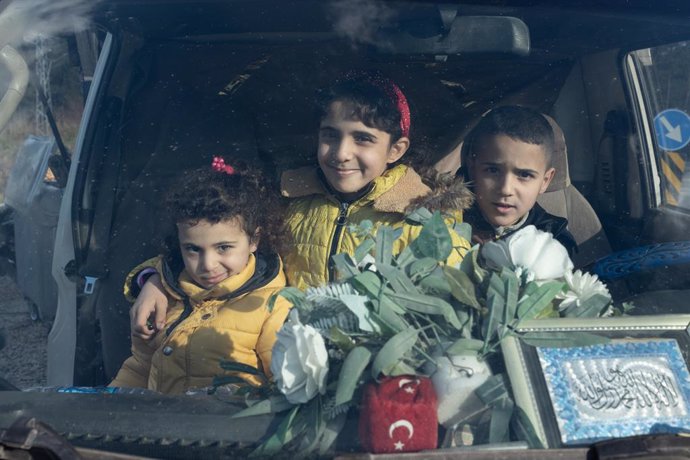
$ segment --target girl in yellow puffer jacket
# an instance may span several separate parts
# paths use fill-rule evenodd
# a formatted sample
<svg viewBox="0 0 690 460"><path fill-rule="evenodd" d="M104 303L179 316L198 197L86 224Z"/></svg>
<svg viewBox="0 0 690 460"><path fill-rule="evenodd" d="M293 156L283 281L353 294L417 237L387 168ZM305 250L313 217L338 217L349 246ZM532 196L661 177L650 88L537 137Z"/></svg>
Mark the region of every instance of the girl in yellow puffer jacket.
<svg viewBox="0 0 690 460"><path fill-rule="evenodd" d="M452 181L448 187L431 188L413 168L401 163L410 145L410 110L406 97L398 86L390 80L374 73L351 73L319 95L320 123L318 140L317 165L284 172L281 181L282 194L291 199L285 221L286 249L283 253L288 284L303 289L309 286L320 286L337 278L330 260L332 255L343 252L353 254L360 241L357 235L349 230L349 226L369 219L375 226L388 225L402 230L401 236L396 240L394 249L397 253L418 236L422 226L405 221L406 213L422 206L446 213L448 223L462 221L462 211L471 205L471 195L462 182ZM153 327L145 326L151 315L160 318L165 310L165 297L161 295L156 276L145 286L132 309L132 334L149 339L160 327L158 319L153 322ZM451 231L455 250L448 262L458 264L470 246L468 241Z"/></svg>
<svg viewBox="0 0 690 460"><path fill-rule="evenodd" d="M159 259L155 268L171 303L161 332L152 342L136 337L132 338L132 356L126 360L110 386L146 388L164 393L179 394L191 389L211 386L214 377L228 374L219 365L224 360L238 362L263 371L269 377L271 354L277 331L283 324L290 306L284 298L278 297L273 308L268 308L269 299L286 285L281 260L270 244L281 220L277 210L271 208L271 193L258 175L234 170L217 157L213 166L187 175L170 193L167 204L175 227L166 242L167 254ZM260 384L262 379L252 374L243 374L243 378L250 384Z"/></svg>

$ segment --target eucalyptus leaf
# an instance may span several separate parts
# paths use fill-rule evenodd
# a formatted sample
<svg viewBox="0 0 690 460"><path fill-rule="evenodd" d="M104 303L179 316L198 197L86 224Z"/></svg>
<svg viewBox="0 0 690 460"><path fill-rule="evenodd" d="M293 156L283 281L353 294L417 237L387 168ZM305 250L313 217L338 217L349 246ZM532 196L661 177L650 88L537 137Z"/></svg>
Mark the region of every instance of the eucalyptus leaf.
<svg viewBox="0 0 690 460"><path fill-rule="evenodd" d="M375 258L377 267L380 265L390 265L393 257L393 244L395 240L394 230L392 227L385 225L381 225L377 230L375 238L376 243Z"/></svg>
<svg viewBox="0 0 690 460"><path fill-rule="evenodd" d="M413 293L389 293L388 295L394 300L407 309L420 313L441 315L458 331L461 327L460 322L452 306L447 302L440 298L426 295Z"/></svg>
<svg viewBox="0 0 690 460"><path fill-rule="evenodd" d="M457 223L453 226L454 231L462 238L469 242L472 237L472 229L471 225L465 222Z"/></svg>
<svg viewBox="0 0 690 460"><path fill-rule="evenodd" d="M398 333L389 339L383 346L374 359L371 370L371 374L374 379L378 379L380 374L388 375L402 359L404 355L412 349L418 340L418 331L413 328L409 328Z"/></svg>
<svg viewBox="0 0 690 460"><path fill-rule="evenodd" d="M511 421L511 426L518 438L526 440L529 448L532 449L543 449L544 447L534 428L532 423L527 415L521 407L516 405L513 412L513 417Z"/></svg>
<svg viewBox="0 0 690 460"><path fill-rule="evenodd" d="M397 362L390 371L389 371L387 375L393 377L405 375L413 375L416 373L415 368L409 365L402 361Z"/></svg>
<svg viewBox="0 0 690 460"><path fill-rule="evenodd" d="M574 304L563 311L563 316L570 317L597 317L609 304L612 299L608 296L600 294L594 294L589 298L582 302L578 305Z"/></svg>
<svg viewBox="0 0 690 460"><path fill-rule="evenodd" d="M438 261L432 258L428 257L424 257L415 261L409 265L409 274L411 278L422 278L427 276L434 272L435 269L439 266Z"/></svg>
<svg viewBox="0 0 690 460"><path fill-rule="evenodd" d="M424 278L419 282L419 286L425 294L434 296L439 297L445 299L449 299L452 292L449 284L445 277L431 276Z"/></svg>
<svg viewBox="0 0 690 460"><path fill-rule="evenodd" d="M509 385L505 374L493 374L486 381L475 390L475 393L480 400L487 405L492 405L497 401L508 396L509 394L508 389Z"/></svg>
<svg viewBox="0 0 690 460"><path fill-rule="evenodd" d="M432 213L427 209L422 207L415 210L405 216L406 220L416 224L423 225L432 217Z"/></svg>
<svg viewBox="0 0 690 460"><path fill-rule="evenodd" d="M487 299L488 317L483 324L482 331L484 338L484 350L488 349L489 344L493 338L499 325L504 317L505 304L504 293L504 285L499 275L493 272L489 280L489 286L487 292Z"/></svg>
<svg viewBox="0 0 690 460"><path fill-rule="evenodd" d="M272 311L277 297L280 296L288 300L299 312L309 313L312 309L311 303L306 300L305 293L299 289L294 287L284 287L269 299L269 302L267 307L269 311Z"/></svg>
<svg viewBox="0 0 690 460"><path fill-rule="evenodd" d="M562 290L564 283L557 281L550 281L552 282L547 282L535 288L534 292L530 295L522 298L518 305L517 316L520 320L535 318L544 308L548 307L558 293Z"/></svg>
<svg viewBox="0 0 690 460"><path fill-rule="evenodd" d="M349 402L352 398L361 376L371 359L372 354L366 347L358 346L350 351L344 361L339 374L338 383L335 398L335 404L338 405Z"/></svg>
<svg viewBox="0 0 690 460"><path fill-rule="evenodd" d="M395 258L395 262L398 267L402 269L411 263L418 259L414 250L412 244L404 247L401 251Z"/></svg>
<svg viewBox="0 0 690 460"><path fill-rule="evenodd" d="M338 273L340 278L345 279L355 276L360 273L359 269L357 267L350 256L347 254L341 253L335 255L331 258L334 264L335 268Z"/></svg>
<svg viewBox="0 0 690 460"><path fill-rule="evenodd" d="M489 273L487 269L482 268L479 262L479 257L480 251L478 250L478 246L474 246L465 256L462 261L459 268L464 273L472 280L478 284L481 284Z"/></svg>
<svg viewBox="0 0 690 460"><path fill-rule="evenodd" d="M410 327L409 323L400 315L390 308L388 306L390 302L384 302L380 304L379 312L370 312L370 315L375 321L394 333L398 333ZM391 303L390 299L388 299Z"/></svg>
<svg viewBox="0 0 690 460"><path fill-rule="evenodd" d="M232 418L241 418L249 416L260 415L282 412L296 406L287 401L287 399L282 395L277 395L260 401L243 410L232 415Z"/></svg>
<svg viewBox="0 0 690 460"><path fill-rule="evenodd" d="M451 345L445 350L445 353L452 356L463 355L477 355L483 346L483 341L477 339L469 338L460 338Z"/></svg>
<svg viewBox="0 0 690 460"><path fill-rule="evenodd" d="M368 239L364 239L358 246L355 250L354 255L356 261L362 261L366 255L370 253L374 248L376 244L374 240Z"/></svg>
<svg viewBox="0 0 690 460"><path fill-rule="evenodd" d="M510 422L513 414L514 404L512 400L506 394L506 396L496 401L492 405L491 418L489 432L489 443L500 443L508 441L509 435Z"/></svg>
<svg viewBox="0 0 690 460"><path fill-rule="evenodd" d="M329 329L328 336L329 340L341 350L347 352L352 350L356 345L354 340L346 333L337 327L332 327Z"/></svg>
<svg viewBox="0 0 690 460"><path fill-rule="evenodd" d="M400 269L391 265L386 264L382 264L376 267L379 272L388 283L392 290L398 292L415 292L417 289L411 279Z"/></svg>
<svg viewBox="0 0 690 460"><path fill-rule="evenodd" d="M479 310L482 309L477 299L475 291L475 286L467 274L460 270L453 267L445 266L443 270L451 289L452 294L457 300L463 304Z"/></svg>
<svg viewBox="0 0 690 460"><path fill-rule="evenodd" d="M397 314L403 314L406 312L384 295L384 288L381 279L373 272L366 271L351 279L350 282L357 291L367 296L372 300L378 300L379 304L379 311L385 308L390 310Z"/></svg>
<svg viewBox="0 0 690 460"><path fill-rule="evenodd" d="M423 256L432 258L438 261L445 261L451 253L453 248L450 234L447 226L440 213L437 210L428 221L424 225L418 237L413 241L416 248Z"/></svg>
<svg viewBox="0 0 690 460"><path fill-rule="evenodd" d="M368 332L381 333L381 324L372 314L372 310L367 306L368 298L360 295L342 295L340 298L351 312L357 317L359 329Z"/></svg>
<svg viewBox="0 0 690 460"><path fill-rule="evenodd" d="M272 435L256 449L250 453L249 457L270 456L277 454L285 444L292 440L292 439L297 433L292 428L301 406L295 406L288 416L282 421L276 429L275 433Z"/></svg>
<svg viewBox="0 0 690 460"><path fill-rule="evenodd" d="M521 334L522 341L530 346L546 348L560 348L595 345L607 343L611 340L607 337L583 331L575 331L571 332L529 332Z"/></svg>
<svg viewBox="0 0 690 460"><path fill-rule="evenodd" d="M516 317L519 291L519 281L516 274L511 269L504 268L501 273L501 279L503 280L505 288L505 306L503 323L507 325Z"/></svg>
<svg viewBox="0 0 690 460"><path fill-rule="evenodd" d="M333 419L328 421L319 445L319 455L324 456L329 450L336 440L343 428L347 419L347 413L342 413Z"/></svg>

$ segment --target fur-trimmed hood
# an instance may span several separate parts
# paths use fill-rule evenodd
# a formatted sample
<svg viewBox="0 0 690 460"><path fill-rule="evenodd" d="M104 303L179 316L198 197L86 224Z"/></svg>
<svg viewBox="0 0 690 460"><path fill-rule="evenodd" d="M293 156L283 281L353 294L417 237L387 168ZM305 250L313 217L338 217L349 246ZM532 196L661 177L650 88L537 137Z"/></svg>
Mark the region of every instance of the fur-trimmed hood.
<svg viewBox="0 0 690 460"><path fill-rule="evenodd" d="M449 173L439 173L431 167L420 170L420 175L424 183L430 188L430 192L423 196L417 198L410 203L408 210L424 207L432 211L464 211L471 208L474 202L474 196L464 180Z"/></svg>

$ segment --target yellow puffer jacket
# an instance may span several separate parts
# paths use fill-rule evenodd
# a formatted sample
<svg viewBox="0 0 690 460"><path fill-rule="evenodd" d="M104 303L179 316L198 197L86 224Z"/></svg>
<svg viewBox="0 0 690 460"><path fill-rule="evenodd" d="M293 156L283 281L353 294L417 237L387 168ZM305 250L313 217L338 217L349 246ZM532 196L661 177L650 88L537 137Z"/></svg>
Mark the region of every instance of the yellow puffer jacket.
<svg viewBox="0 0 690 460"><path fill-rule="evenodd" d="M327 191L319 177L317 168L309 167L284 172L281 178L282 195L292 199L286 218L286 235L288 252L283 254L288 284L303 289L309 286L320 286L334 278L328 263L331 256L343 252L352 254L361 241L347 226L369 220L376 226L386 225L402 229L402 236L395 241L394 252L399 252L418 236L422 227L404 221L406 211L424 205L424 199L435 195L414 170L404 165L397 165L374 180L372 189L361 198L349 204L340 203L337 198ZM465 194L451 209L444 209L448 222L462 220L462 211L471 203L471 198L463 184L459 183ZM447 262L455 264L461 261L470 246L469 242L451 231L455 250ZM435 199L430 201L447 203L455 201Z"/></svg>
<svg viewBox="0 0 690 460"><path fill-rule="evenodd" d="M149 341L132 337L132 356L127 359L110 386L148 388L162 393L179 394L189 389L211 386L214 376L229 375L220 366L220 360L231 360L262 369L269 377L272 347L276 340L276 332L283 324L291 305L282 297L277 298L273 310L269 312L267 305L270 297L286 285L280 258L276 256L252 256L246 268L240 273L207 290L195 285L183 269L177 280L160 260L156 268L162 275L163 283L171 300L164 329ZM261 383L257 377L243 373L244 378L254 385Z"/></svg>

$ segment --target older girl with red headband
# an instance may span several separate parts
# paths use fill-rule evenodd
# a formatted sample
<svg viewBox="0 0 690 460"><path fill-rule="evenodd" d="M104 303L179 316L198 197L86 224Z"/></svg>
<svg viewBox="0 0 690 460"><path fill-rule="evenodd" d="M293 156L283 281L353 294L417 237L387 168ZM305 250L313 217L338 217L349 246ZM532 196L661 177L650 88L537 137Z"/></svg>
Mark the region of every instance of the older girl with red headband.
<svg viewBox="0 0 690 460"><path fill-rule="evenodd" d="M456 219L461 218L461 211L469 206L470 196L464 186L432 190L412 167L405 164L404 157L410 146L411 115L407 99L399 87L389 79L373 73L352 73L319 94L318 101L320 119L316 165L284 172L281 181L282 195L292 200L286 213L283 256L289 285L298 287L319 286L336 278L330 256L339 253L353 254L361 240L349 226L369 219L375 226L388 225L402 231L395 243L394 251L399 252L419 234L421 227L405 220L406 213L420 206L446 211ZM154 312L157 319L165 308L165 299L156 287L155 277L143 290L131 312L133 334L145 337L152 336L159 327L145 323ZM452 232L455 252L448 261L455 264L460 261L469 247L466 240Z"/></svg>

